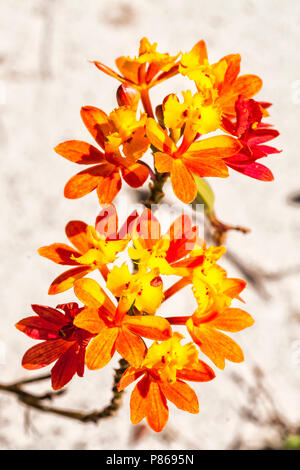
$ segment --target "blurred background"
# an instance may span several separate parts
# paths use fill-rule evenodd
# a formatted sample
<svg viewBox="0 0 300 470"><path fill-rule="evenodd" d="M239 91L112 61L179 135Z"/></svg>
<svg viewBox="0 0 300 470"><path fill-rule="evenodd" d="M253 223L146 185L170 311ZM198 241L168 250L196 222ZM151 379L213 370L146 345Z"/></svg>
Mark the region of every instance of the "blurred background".
<svg viewBox="0 0 300 470"><path fill-rule="evenodd" d="M248 236L234 231L228 237L229 256L222 262L231 277L240 276L249 282L245 292L246 308L255 318L255 326L234 336L244 350L246 361L241 364L227 363L225 371L216 371L216 381L195 386L200 402L200 413L196 416L171 408L169 423L161 434L154 433L143 425L132 427L129 418L129 391L124 394L124 403L117 416L94 425L31 410L18 403L15 397L0 391L0 449L252 449L292 447L299 445L300 411L299 399L300 381L300 250L299 246L300 224L299 138L300 104L299 28L300 18L300 3L292 0L226 0L85 0L0 0L0 143L2 167L0 192L1 202L1 276L0 383L9 383L32 375L21 368L21 356L34 342L13 328L16 322L30 313L30 303L54 305L74 299L71 291L50 299L46 293L50 282L61 272L58 266L38 256L37 247L55 242L65 242L64 227L68 220L81 219L92 224L99 207L94 193L78 201L63 199L63 185L77 170L76 166L57 156L52 149L59 142L73 138L91 141L79 115L81 105L95 105L108 112L116 106L115 93L118 83L95 68L88 60L99 60L112 67L117 56L137 54L139 40L144 36L159 44L158 51L167 52L188 51L199 39L205 39L212 63L228 53L241 53L243 73L257 74L264 79L264 87L256 99L273 102L270 121L282 134L273 144L284 151L269 158L267 164L276 176L273 183L259 182L232 171L230 179L210 180L216 195L216 207L219 218L229 223L243 225L252 229ZM100 409L110 400L113 371L110 365L101 371L87 372L84 380L75 378L64 395L56 399L57 407L87 410ZM151 95L156 103L168 93L185 89L179 76L154 89ZM49 390L48 383L41 383L27 388L36 392ZM176 301L177 308L189 309L188 300ZM115 203L124 205L125 189Z"/></svg>

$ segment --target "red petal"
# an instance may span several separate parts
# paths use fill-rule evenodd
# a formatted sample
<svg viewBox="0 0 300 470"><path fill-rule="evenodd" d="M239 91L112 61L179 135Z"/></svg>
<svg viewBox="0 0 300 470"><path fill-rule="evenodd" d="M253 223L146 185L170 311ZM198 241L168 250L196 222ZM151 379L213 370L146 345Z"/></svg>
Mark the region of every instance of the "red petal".
<svg viewBox="0 0 300 470"><path fill-rule="evenodd" d="M54 390L58 390L64 387L73 377L77 370L77 366L78 354L77 352L78 348L78 344L73 344L58 360L54 366L51 371L51 376L52 386Z"/></svg>
<svg viewBox="0 0 300 470"><path fill-rule="evenodd" d="M45 341L34 346L27 351L23 357L22 364L25 369L32 370L41 368L46 366L55 361L61 355L65 353L73 344L73 342L69 342L62 339L56 339L54 340Z"/></svg>
<svg viewBox="0 0 300 470"><path fill-rule="evenodd" d="M35 304L31 305L33 311L42 318L47 321L54 324L58 325L59 328L67 323L67 321L66 317L62 313L57 310L47 306L37 305L38 304Z"/></svg>
<svg viewBox="0 0 300 470"><path fill-rule="evenodd" d="M42 340L56 339L59 338L59 327L55 324L48 322L43 319L39 317L33 316L35 317L28 317L22 320L15 325L17 329L33 339Z"/></svg>
<svg viewBox="0 0 300 470"><path fill-rule="evenodd" d="M271 171L266 167L265 166L255 162L249 164L245 166L246 165L240 165L226 162L229 167L247 176L263 181L273 181L274 177Z"/></svg>

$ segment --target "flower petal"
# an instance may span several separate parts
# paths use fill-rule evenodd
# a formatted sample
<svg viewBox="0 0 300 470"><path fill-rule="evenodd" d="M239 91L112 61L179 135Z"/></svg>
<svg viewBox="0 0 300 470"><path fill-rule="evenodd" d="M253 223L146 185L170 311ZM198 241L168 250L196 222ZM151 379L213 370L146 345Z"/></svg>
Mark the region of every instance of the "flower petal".
<svg viewBox="0 0 300 470"><path fill-rule="evenodd" d="M204 362L200 360L199 359L198 363L193 365L193 369L188 369L182 368L184 369L177 370L177 378L189 381L202 382L206 382L212 380L215 376L215 374L211 367L209 366Z"/></svg>
<svg viewBox="0 0 300 470"><path fill-rule="evenodd" d="M149 404L147 398L149 392L150 382L147 375L141 379L136 385L132 392L130 400L130 406L131 420L132 424L138 424L141 420L147 416L148 408Z"/></svg>
<svg viewBox="0 0 300 470"><path fill-rule="evenodd" d="M86 365L90 370L94 370L99 369L103 367L110 361L114 354L115 350L115 345L119 332L119 328L104 328L89 344L86 351Z"/></svg>
<svg viewBox="0 0 300 470"><path fill-rule="evenodd" d="M146 131L147 135L153 146L162 152L170 154L170 153L174 153L177 149L175 144L172 139L168 136L166 131L152 118L148 118L146 125Z"/></svg>
<svg viewBox="0 0 300 470"><path fill-rule="evenodd" d="M141 338L124 327L121 331L116 341L116 348L119 354L134 367L139 367L144 358L146 351L146 346L144 342Z"/></svg>
<svg viewBox="0 0 300 470"><path fill-rule="evenodd" d="M166 382L160 382L159 387L166 398L172 402L176 407L182 410L195 414L199 413L199 406L198 399L195 392L189 385L184 382L178 380L174 383L170 384Z"/></svg>
<svg viewBox="0 0 300 470"><path fill-rule="evenodd" d="M237 80L233 83L232 88L232 93L236 94L237 95L243 95L248 98L252 97L260 91L262 87L263 83L262 79L255 75L246 74L248 75L243 75L237 78Z"/></svg>
<svg viewBox="0 0 300 470"><path fill-rule="evenodd" d="M154 155L155 165L156 170L160 173L168 173L171 171L172 167L172 157L171 157L165 153L160 152L156 152Z"/></svg>
<svg viewBox="0 0 300 470"><path fill-rule="evenodd" d="M107 176L99 177L97 187L97 193L99 200L100 204L110 204L116 197L120 190L122 185L122 181L120 176L119 171L114 171Z"/></svg>
<svg viewBox="0 0 300 470"><path fill-rule="evenodd" d="M84 222L75 220L77 221L70 221L66 226L65 231L67 236L69 240L78 250L81 255L90 249L90 245L88 241L86 231L87 233L87 224Z"/></svg>
<svg viewBox="0 0 300 470"><path fill-rule="evenodd" d="M197 192L196 184L194 178L189 170L180 159L173 160L171 175L171 181L173 190L175 194L182 202L186 203L190 203L196 198Z"/></svg>
<svg viewBox="0 0 300 470"><path fill-rule="evenodd" d="M65 386L72 379L75 374L77 370L78 352L78 346L75 342L64 354L62 354L54 366L51 371L51 378L52 388L55 390L59 390Z"/></svg>
<svg viewBox="0 0 300 470"><path fill-rule="evenodd" d="M228 308L216 317L211 323L212 326L221 330L231 332L237 332L249 327L254 324L253 318L245 311L241 309L237 308Z"/></svg>
<svg viewBox="0 0 300 470"><path fill-rule="evenodd" d="M169 412L165 396L164 396L157 383L153 381L150 381L149 390L147 397L148 408L147 411L147 421L149 425L154 431L159 432L164 428L168 420Z"/></svg>
<svg viewBox="0 0 300 470"><path fill-rule="evenodd" d="M209 357L215 365L221 369L224 369L225 365L225 358L233 362L240 363L245 359L242 351L238 344L230 338L217 330L203 324L201 327L188 328L193 340L197 344L203 353ZM187 326L189 321L188 319Z"/></svg>
<svg viewBox="0 0 300 470"><path fill-rule="evenodd" d="M78 164L83 164L87 165L92 164L97 164L104 160L105 160L105 155L92 145L82 141L76 140L71 140L62 143L55 147L55 152L70 161L74 162Z"/></svg>
<svg viewBox="0 0 300 470"><path fill-rule="evenodd" d="M86 127L90 133L96 141L100 146L103 150L105 146L105 138L112 130L113 132L112 126L106 113L100 109L92 106L85 106L81 108L81 117Z"/></svg>
<svg viewBox="0 0 300 470"><path fill-rule="evenodd" d="M38 253L42 256L58 264L65 265L78 265L78 262L71 257L79 257L81 253L79 253L67 245L60 243L55 243L50 245L39 248Z"/></svg>
<svg viewBox="0 0 300 470"><path fill-rule="evenodd" d="M130 167L124 168L122 170L122 174L123 178L129 186L134 187L132 188L137 188L143 185L147 179L149 175L149 169L144 165L139 163L135 163L135 164L128 166Z"/></svg>
<svg viewBox="0 0 300 470"><path fill-rule="evenodd" d="M171 337L172 333L171 327L169 323L166 319L162 317L149 315L141 316L132 316L126 315L123 321L124 326L125 326L132 332L140 336L155 340L159 340L163 341Z"/></svg>
<svg viewBox="0 0 300 470"><path fill-rule="evenodd" d="M105 324L101 318L100 319L98 309L92 308L84 308L75 318L73 324L78 327L85 330L91 332L89 333L95 334L99 333L105 326Z"/></svg>
<svg viewBox="0 0 300 470"><path fill-rule="evenodd" d="M145 373L145 371L136 369L137 368L132 367L128 367L122 376L118 384L118 391L122 391L123 390L132 383L138 379L141 375Z"/></svg>
<svg viewBox="0 0 300 470"><path fill-rule="evenodd" d="M42 318L46 321L58 325L59 328L66 324L68 320L66 318L62 313L57 310L47 306L38 305L36 304L32 304L31 306L33 311Z"/></svg>
<svg viewBox="0 0 300 470"><path fill-rule="evenodd" d="M185 157L189 159L191 157L204 156L208 159L209 157L220 158L222 159L228 157L237 153L242 147L241 143L235 138L230 136L222 135L213 137L207 138L193 143L190 147Z"/></svg>
<svg viewBox="0 0 300 470"><path fill-rule="evenodd" d="M92 271L93 269L89 267L83 266L79 266L66 271L56 278L52 283L48 291L48 295L54 295L65 291L73 287L75 281L83 277Z"/></svg>
<svg viewBox="0 0 300 470"><path fill-rule="evenodd" d="M46 366L53 362L61 355L67 351L73 344L73 342L66 341L63 339L56 339L54 340L45 341L34 346L27 351L23 357L22 364L25 369L32 370L41 368Z"/></svg>
<svg viewBox="0 0 300 470"><path fill-rule="evenodd" d="M56 339L59 337L59 326L49 322L39 317L33 316L35 317L29 317L25 318L20 321L15 325L17 329L33 339L41 340Z"/></svg>
<svg viewBox="0 0 300 470"><path fill-rule="evenodd" d="M247 176L263 181L273 181L274 177L271 171L265 166L261 164L255 162L245 165L241 165L229 162L226 161L226 164L231 168Z"/></svg>
<svg viewBox="0 0 300 470"><path fill-rule="evenodd" d="M110 175L114 172L115 166L109 163L104 163L99 165L89 168L73 176L66 184L64 190L64 194L66 198L73 199L81 198L96 189L100 182L101 183L104 177Z"/></svg>
<svg viewBox="0 0 300 470"><path fill-rule="evenodd" d="M89 279L81 279L76 282L74 286L74 290L75 294L81 302L90 307L96 309L103 305L106 299L107 295L99 284L95 280L87 278Z"/></svg>

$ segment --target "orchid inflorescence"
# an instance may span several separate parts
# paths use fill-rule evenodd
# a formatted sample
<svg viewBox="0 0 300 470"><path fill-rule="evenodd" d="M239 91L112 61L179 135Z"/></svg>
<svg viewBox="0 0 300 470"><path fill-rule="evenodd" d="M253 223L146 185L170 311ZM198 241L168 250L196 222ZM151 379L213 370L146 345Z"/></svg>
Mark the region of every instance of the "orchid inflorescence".
<svg viewBox="0 0 300 470"><path fill-rule="evenodd" d="M269 103L256 101L252 97L262 88L262 80L256 75L240 75L240 54L227 55L216 63L209 64L205 42L199 41L190 52L174 56L157 52L156 45L143 38L140 42L139 54L136 58L122 57L115 60L119 73L96 61L97 68L122 82L117 91L118 107L108 114L92 105L81 108L82 120L99 147L77 140L70 140L57 145L55 152L74 163L89 166L71 178L66 184L64 193L67 198L78 199L96 189L101 209L93 226L79 220L68 222L65 232L71 244L55 243L38 249L40 255L68 268L51 283L48 294L54 295L72 288L81 305L76 302L61 304L55 308L32 304L35 315L23 319L16 325L19 330L40 342L25 353L22 363L26 369L39 369L55 362L51 372L53 390L58 390L65 386L76 373L82 378L85 366L92 370L103 368L117 352L129 364L118 384L119 392L136 381L130 400L131 420L135 425L145 417L152 430L162 431L168 419L168 399L180 409L197 414L199 410L197 395L185 381L206 382L215 378L214 370L199 357L200 350L217 368L224 369L226 360L238 363L244 360L243 352L236 342L223 332L234 333L252 325L254 321L243 309L232 306L233 301L242 301L240 295L246 285L243 280L229 277L218 261L226 251L224 246L207 246L189 215L183 214L175 219L166 233L162 233L161 225L151 209L133 211L121 226L113 201L121 189L123 179L131 188L139 188L151 177L152 203L159 202L163 194L161 189L156 193L156 183L170 177L174 194L184 203L192 203L199 194L199 182L204 177L228 177L228 168L260 180L269 181L273 179L272 171L256 161L279 150L265 144L279 134L262 120L268 115ZM196 91L186 90L180 95L170 94L153 110L149 94L150 88L178 74L188 77ZM195 310L178 316L164 316L164 303L186 287L194 296ZM154 168L141 159L150 150L154 155ZM94 271L100 271L102 285L87 276ZM141 103L144 111L138 111Z"/></svg>

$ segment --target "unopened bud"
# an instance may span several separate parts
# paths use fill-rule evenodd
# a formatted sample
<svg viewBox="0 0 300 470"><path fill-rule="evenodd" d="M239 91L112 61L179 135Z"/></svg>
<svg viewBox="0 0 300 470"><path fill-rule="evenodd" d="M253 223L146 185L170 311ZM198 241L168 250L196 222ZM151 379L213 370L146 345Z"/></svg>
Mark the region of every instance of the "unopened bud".
<svg viewBox="0 0 300 470"><path fill-rule="evenodd" d="M129 106L135 109L137 108L140 98L140 94L136 89L125 83L124 83L119 86L119 87L116 94L117 98L118 105L121 106Z"/></svg>

